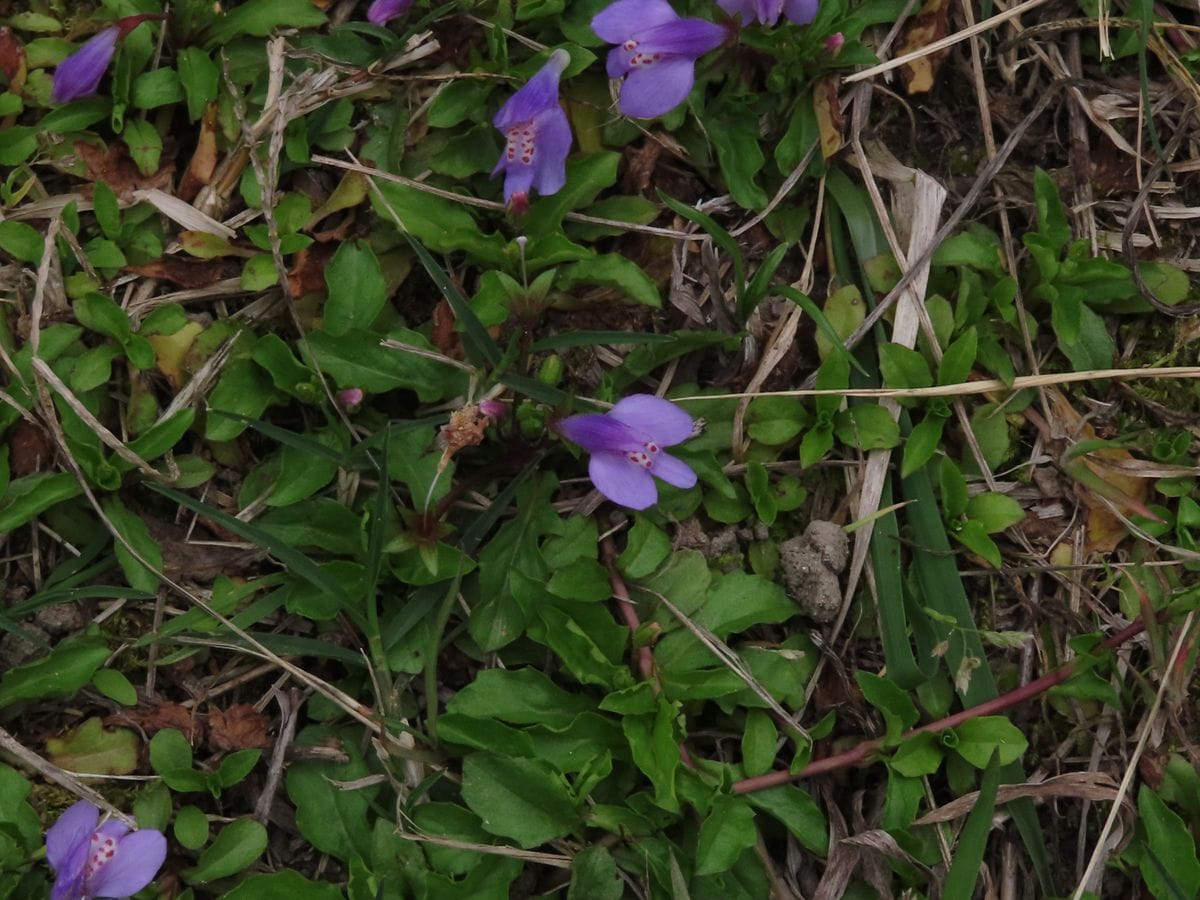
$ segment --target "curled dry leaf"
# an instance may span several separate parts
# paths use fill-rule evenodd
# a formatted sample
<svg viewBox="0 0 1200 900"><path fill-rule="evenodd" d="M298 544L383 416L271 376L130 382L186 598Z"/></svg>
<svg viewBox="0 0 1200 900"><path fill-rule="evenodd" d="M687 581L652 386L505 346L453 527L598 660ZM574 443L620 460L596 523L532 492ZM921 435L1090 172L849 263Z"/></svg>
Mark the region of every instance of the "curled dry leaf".
<svg viewBox="0 0 1200 900"><path fill-rule="evenodd" d="M949 0L928 0L906 28L896 55L901 56L918 50L946 36L948 32ZM908 95L928 92L932 89L936 75L941 64L950 51L946 48L915 59L901 67L901 75L904 80Z"/></svg>
<svg viewBox="0 0 1200 900"><path fill-rule="evenodd" d="M181 180L177 194L181 199L190 203L195 199L201 189L209 184L216 169L218 157L217 132L217 106L210 103L202 117L195 151Z"/></svg>
<svg viewBox="0 0 1200 900"><path fill-rule="evenodd" d="M224 264L219 260L199 260L165 256L158 260L138 265L128 266L126 270L151 278L164 280L185 289L195 289L208 286L221 279L224 271Z"/></svg>
<svg viewBox="0 0 1200 900"><path fill-rule="evenodd" d="M1054 798L1073 798L1097 801L1111 801L1118 796L1118 785L1109 775L1098 772L1080 772L1051 777L1042 782L1011 785L1003 785L997 790L996 802L998 806L1019 798L1028 797L1039 801ZM950 821L966 815L972 810L980 793L976 791L962 796L917 819L913 824L918 826Z"/></svg>
<svg viewBox="0 0 1200 900"><path fill-rule="evenodd" d="M268 749L272 742L267 732L270 724L269 718L250 704L235 704L224 710L213 707L208 711L208 744L214 751L225 752L247 749Z"/></svg>
<svg viewBox="0 0 1200 900"><path fill-rule="evenodd" d="M171 728L178 730L193 744L197 742L203 731L203 723L194 715L193 711L174 702L166 702L147 708L141 707L123 711L105 719L105 724L118 724L131 723L152 734L160 730Z"/></svg>

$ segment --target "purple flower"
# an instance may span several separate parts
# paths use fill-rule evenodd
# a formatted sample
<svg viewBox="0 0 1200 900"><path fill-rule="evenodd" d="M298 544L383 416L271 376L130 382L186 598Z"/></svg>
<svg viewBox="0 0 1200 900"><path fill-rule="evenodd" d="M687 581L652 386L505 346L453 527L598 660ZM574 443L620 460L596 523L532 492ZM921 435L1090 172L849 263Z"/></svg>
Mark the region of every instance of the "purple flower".
<svg viewBox="0 0 1200 900"><path fill-rule="evenodd" d="M46 834L47 859L56 877L50 900L91 900L95 898L125 898L139 891L153 880L166 858L167 844L162 832L152 829L144 829L131 833L125 824L111 819L98 827L99 809L88 801L80 801L65 811Z"/></svg>
<svg viewBox="0 0 1200 900"><path fill-rule="evenodd" d="M96 93L100 82L115 52L120 30L114 25L99 32L59 64L54 73L51 100L57 103L64 103Z"/></svg>
<svg viewBox="0 0 1200 900"><path fill-rule="evenodd" d="M651 118L667 113L686 99L694 83L694 64L699 57L721 45L727 37L727 29L706 20L680 18L665 0L619 0L592 18L592 29L601 39L616 45L607 56L607 72L612 79L624 76L618 103L621 113L632 117Z"/></svg>
<svg viewBox="0 0 1200 900"><path fill-rule="evenodd" d="M505 173L504 199L516 209L527 207L529 191L534 188L543 195L553 195L565 185L565 161L570 149L572 138L567 116L559 105L558 92L559 78L571 59L565 50L553 52L546 64L502 106L493 119L493 125L505 135L506 146L491 174Z"/></svg>
<svg viewBox="0 0 1200 900"><path fill-rule="evenodd" d="M405 14L413 4L414 0L374 0L368 9L367 14L368 21L379 26L384 26L391 20Z"/></svg>
<svg viewBox="0 0 1200 900"><path fill-rule="evenodd" d="M122 18L96 34L58 65L54 73L51 97L53 102L64 103L96 93L100 82L114 55L119 41L142 22L148 19L165 19L163 14L141 14Z"/></svg>
<svg viewBox="0 0 1200 900"><path fill-rule="evenodd" d="M801 25L810 23L815 19L818 9L818 0L718 0L719 6L732 16L740 16L744 24L756 20L760 23L773 27L782 15L795 24Z"/></svg>
<svg viewBox="0 0 1200 900"><path fill-rule="evenodd" d="M616 503L637 510L651 506L657 499L656 477L674 486L686 489L696 485L696 473L683 461L664 452L662 448L681 443L692 436L694 428L692 418L675 404L652 395L638 394L622 399L608 413L576 415L559 422L556 427L558 432L590 453L589 476L600 493Z"/></svg>

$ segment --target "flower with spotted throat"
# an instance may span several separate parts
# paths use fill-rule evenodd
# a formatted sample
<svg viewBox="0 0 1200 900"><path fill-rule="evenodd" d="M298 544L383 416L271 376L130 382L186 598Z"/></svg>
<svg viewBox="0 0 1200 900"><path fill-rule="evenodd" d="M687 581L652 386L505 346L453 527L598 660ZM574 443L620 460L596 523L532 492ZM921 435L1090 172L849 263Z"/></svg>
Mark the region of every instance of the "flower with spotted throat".
<svg viewBox="0 0 1200 900"><path fill-rule="evenodd" d="M505 137L506 145L492 173L493 178L501 172L505 172L504 199L516 213L523 212L528 206L530 190L535 189L542 195L553 195L565 185L565 161L570 149L572 137L567 115L559 105L558 93L559 79L571 59L566 51L560 49L552 53L545 65L499 109L492 123Z"/></svg>
<svg viewBox="0 0 1200 900"><path fill-rule="evenodd" d="M664 452L663 448L682 443L694 434L694 422L686 412L671 402L652 395L641 394L624 398L607 413L576 415L560 421L555 427L558 432L590 453L589 476L598 491L613 502L635 510L645 509L657 501L656 477L674 486L685 489L696 485L697 475L684 461Z"/></svg>
<svg viewBox="0 0 1200 900"><path fill-rule="evenodd" d="M152 829L142 829L131 833L127 825L112 819L99 825L99 809L88 801L80 801L68 808L46 833L46 856L56 877L50 900L92 900L96 898L126 898L138 892L154 879L166 858L167 844L162 832Z"/></svg>
<svg viewBox="0 0 1200 900"><path fill-rule="evenodd" d="M618 0L592 18L591 27L599 38L615 45L607 57L607 71L610 78L623 78L617 106L624 115L639 118L653 118L669 112L685 100L693 87L695 62L699 57L721 45L728 36L727 28L701 19L681 18L665 0Z"/></svg>

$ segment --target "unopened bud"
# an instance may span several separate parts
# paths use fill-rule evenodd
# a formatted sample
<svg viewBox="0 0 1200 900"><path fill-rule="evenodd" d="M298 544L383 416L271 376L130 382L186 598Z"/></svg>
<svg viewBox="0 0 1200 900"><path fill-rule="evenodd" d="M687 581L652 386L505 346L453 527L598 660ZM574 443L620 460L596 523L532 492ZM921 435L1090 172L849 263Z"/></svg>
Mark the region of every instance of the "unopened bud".
<svg viewBox="0 0 1200 900"><path fill-rule="evenodd" d="M365 398L365 392L360 388L355 387L342 390L337 395L338 402L347 410L352 411L358 408L362 403Z"/></svg>
<svg viewBox="0 0 1200 900"><path fill-rule="evenodd" d="M827 37L824 44L826 50L830 55L835 56L839 53L841 48L845 42L844 34L840 32L836 32Z"/></svg>
<svg viewBox="0 0 1200 900"><path fill-rule="evenodd" d="M478 406L480 413L492 420L499 420L504 418L507 414L507 408L505 404L500 401L493 399L485 399L480 402Z"/></svg>

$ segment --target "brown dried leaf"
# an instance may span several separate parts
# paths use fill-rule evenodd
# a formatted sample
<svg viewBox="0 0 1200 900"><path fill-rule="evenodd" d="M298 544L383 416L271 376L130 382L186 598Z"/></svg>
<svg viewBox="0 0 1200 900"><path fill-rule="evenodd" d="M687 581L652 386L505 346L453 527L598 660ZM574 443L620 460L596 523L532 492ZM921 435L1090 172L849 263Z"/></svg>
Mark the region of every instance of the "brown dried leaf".
<svg viewBox="0 0 1200 900"><path fill-rule="evenodd" d="M837 92L839 78L834 74L816 81L813 88L814 107L820 138L820 147L823 158L828 159L838 152L843 145L842 133L844 126L844 118L841 113Z"/></svg>
<svg viewBox="0 0 1200 900"><path fill-rule="evenodd" d="M139 265L127 266L126 270L151 278L164 280L185 289L195 289L210 285L221 279L225 265L219 260L200 260L169 256L165 256L157 260Z"/></svg>
<svg viewBox="0 0 1200 900"><path fill-rule="evenodd" d="M1067 797L1097 801L1112 801L1118 794L1118 784L1105 773L1085 771L1052 777L1040 782L1001 786L997 792L995 804L1001 805L1020 798L1031 798L1038 800ZM976 791L964 795L915 820L914 825L926 825L949 821L966 815L973 809L980 793Z"/></svg>
<svg viewBox="0 0 1200 900"><path fill-rule="evenodd" d="M214 751L226 752L244 749L265 749L271 746L271 740L267 733L269 722L268 717L250 704L235 704L224 710L217 708L210 708L208 715L209 736L208 743Z"/></svg>
<svg viewBox="0 0 1200 900"><path fill-rule="evenodd" d="M210 103L203 114L196 149L182 178L176 195L189 203L193 201L201 189L210 183L216 168L218 156L217 135L217 108L215 103Z"/></svg>
<svg viewBox="0 0 1200 900"><path fill-rule="evenodd" d="M435 307L433 314L433 325L431 337L431 341L435 348L444 355L453 359L464 359L464 349L455 328L455 318L452 308L447 300L443 296Z"/></svg>
<svg viewBox="0 0 1200 900"><path fill-rule="evenodd" d="M48 437L42 428L22 418L15 427L9 441L11 450L10 463L12 475L19 477L42 471L46 466L52 455L53 449Z"/></svg>
<svg viewBox="0 0 1200 900"><path fill-rule="evenodd" d="M443 454L439 464L439 470L443 469L454 455L464 448L481 444L484 440L486 428L492 420L480 411L479 406L471 405L453 412L447 424L440 429L437 443L443 448Z"/></svg>
<svg viewBox="0 0 1200 900"><path fill-rule="evenodd" d="M149 176L143 176L130 157L126 146L118 141L104 148L85 141L77 141L74 146L77 155L86 167L84 177L92 181L104 181L123 200L131 201L133 190L155 188L163 190L170 188L174 172L174 163L170 161L164 163L158 171Z"/></svg>
<svg viewBox="0 0 1200 900"><path fill-rule="evenodd" d="M105 718L105 724L114 724L130 722L151 733L170 728L178 730L194 745L203 733L203 724L195 716L193 711L176 703L166 702L150 708L137 707Z"/></svg>
<svg viewBox="0 0 1200 900"><path fill-rule="evenodd" d="M926 0L919 13L908 24L897 52L898 57L920 49L946 36L948 32L949 0ZM946 48L914 60L901 68L901 75L904 80L909 95L931 91L938 69L950 50Z"/></svg>
<svg viewBox="0 0 1200 900"><path fill-rule="evenodd" d="M315 243L295 254L295 265L288 274L289 286L292 297L298 299L312 293L324 292L326 290L325 271L336 250L336 244Z"/></svg>
<svg viewBox="0 0 1200 900"><path fill-rule="evenodd" d="M26 79L26 56L24 45L8 26L0 28L0 73L4 74L8 80L8 90L19 95Z"/></svg>

